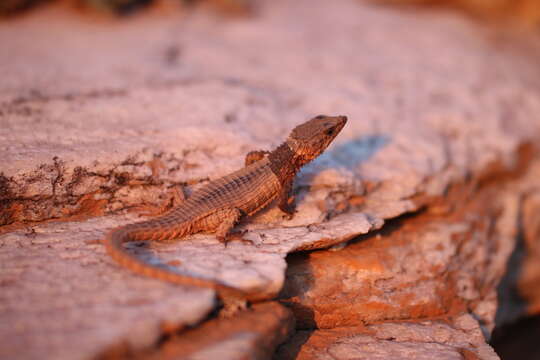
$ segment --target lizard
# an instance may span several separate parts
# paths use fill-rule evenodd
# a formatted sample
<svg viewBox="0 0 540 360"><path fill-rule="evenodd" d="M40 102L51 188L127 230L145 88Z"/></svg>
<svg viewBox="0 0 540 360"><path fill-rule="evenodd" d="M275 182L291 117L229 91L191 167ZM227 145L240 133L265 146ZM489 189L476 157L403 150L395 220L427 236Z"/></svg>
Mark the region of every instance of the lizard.
<svg viewBox="0 0 540 360"><path fill-rule="evenodd" d="M310 162L322 153L338 134L347 122L347 116L333 116L319 115L293 129L286 141L272 151L251 151L246 155L244 167L230 174L210 182L196 191L179 205L160 216L148 220L130 224L113 229L107 235L104 242L107 251L116 262L136 273L183 285L211 288L215 290L224 302L256 300L259 290L243 291L219 282L180 274L166 268L150 265L124 249L123 244L130 241L163 241L181 237L200 232L215 232L217 239L225 243L231 236L230 232L241 217L252 215L277 200L279 209L284 212L286 217L292 218L296 210L292 194L293 182L296 174L302 166Z"/></svg>

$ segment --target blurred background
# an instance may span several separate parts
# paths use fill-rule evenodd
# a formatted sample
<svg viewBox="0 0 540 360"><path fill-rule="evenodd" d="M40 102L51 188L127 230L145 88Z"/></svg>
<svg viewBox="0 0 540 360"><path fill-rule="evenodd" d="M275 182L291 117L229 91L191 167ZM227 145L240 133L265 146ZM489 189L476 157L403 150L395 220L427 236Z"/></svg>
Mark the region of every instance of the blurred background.
<svg viewBox="0 0 540 360"><path fill-rule="evenodd" d="M190 7L204 4L229 14L246 14L255 10L258 0L1 0L0 5L0 13L5 16L13 16L33 9L38 6L54 2L63 4L82 11L93 11L121 15L131 14L152 6L156 7L163 6ZM540 2L536 0L358 0L396 6L423 7L442 7L458 10L483 19L511 21L534 26L540 24Z"/></svg>

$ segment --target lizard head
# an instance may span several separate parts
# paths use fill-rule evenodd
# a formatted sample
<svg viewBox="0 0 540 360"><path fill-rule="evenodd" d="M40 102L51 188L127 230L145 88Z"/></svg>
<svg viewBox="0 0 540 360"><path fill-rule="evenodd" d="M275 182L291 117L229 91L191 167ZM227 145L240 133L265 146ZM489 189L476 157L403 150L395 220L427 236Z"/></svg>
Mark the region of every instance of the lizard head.
<svg viewBox="0 0 540 360"><path fill-rule="evenodd" d="M312 160L321 154L339 133L347 121L347 116L333 116L319 115L293 129L287 141L288 146L294 151L298 160L302 165Z"/></svg>

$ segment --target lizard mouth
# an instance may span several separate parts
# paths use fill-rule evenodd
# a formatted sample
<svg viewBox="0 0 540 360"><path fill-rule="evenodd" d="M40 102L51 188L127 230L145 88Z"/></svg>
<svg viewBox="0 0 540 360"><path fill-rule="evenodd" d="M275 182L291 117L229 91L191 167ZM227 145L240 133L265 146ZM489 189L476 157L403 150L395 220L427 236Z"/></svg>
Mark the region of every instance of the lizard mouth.
<svg viewBox="0 0 540 360"><path fill-rule="evenodd" d="M336 127L337 132L339 133L343 127L344 127L348 120L347 116L346 116L340 115L342 116L337 116L337 119L338 123Z"/></svg>
<svg viewBox="0 0 540 360"><path fill-rule="evenodd" d="M336 116L331 118L334 123L332 127L331 127L326 131L327 135L331 136L333 140L333 138L338 135L347 122L347 120L348 120L346 116Z"/></svg>

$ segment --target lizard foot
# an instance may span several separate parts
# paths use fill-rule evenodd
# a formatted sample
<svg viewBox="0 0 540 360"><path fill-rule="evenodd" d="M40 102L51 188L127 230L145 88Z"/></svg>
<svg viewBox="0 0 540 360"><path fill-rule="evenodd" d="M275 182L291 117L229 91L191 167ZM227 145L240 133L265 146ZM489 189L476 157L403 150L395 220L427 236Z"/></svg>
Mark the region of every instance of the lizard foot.
<svg viewBox="0 0 540 360"><path fill-rule="evenodd" d="M292 220L294 217L296 211L295 211L291 213L284 213L282 216L283 219L288 220Z"/></svg>
<svg viewBox="0 0 540 360"><path fill-rule="evenodd" d="M297 211L296 208L295 202L295 198L294 196L290 196L290 197L285 200L287 201L283 201L279 203L279 208L283 213L283 218L287 220L291 220L294 216Z"/></svg>
<svg viewBox="0 0 540 360"><path fill-rule="evenodd" d="M220 242L224 244L225 248L227 245L227 243L233 240L239 240L244 243L248 242L246 243L254 244L252 240L244 239L243 236L249 231L245 229L243 230L232 232L230 233L225 236L216 236L216 237Z"/></svg>
<svg viewBox="0 0 540 360"><path fill-rule="evenodd" d="M286 209L287 210L281 209L283 214L282 216L284 220L289 220L293 219L297 211L294 207L289 207Z"/></svg>

